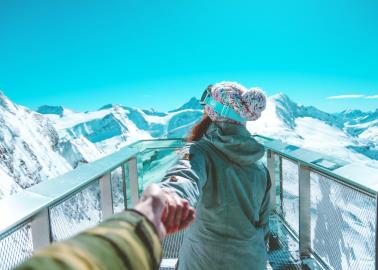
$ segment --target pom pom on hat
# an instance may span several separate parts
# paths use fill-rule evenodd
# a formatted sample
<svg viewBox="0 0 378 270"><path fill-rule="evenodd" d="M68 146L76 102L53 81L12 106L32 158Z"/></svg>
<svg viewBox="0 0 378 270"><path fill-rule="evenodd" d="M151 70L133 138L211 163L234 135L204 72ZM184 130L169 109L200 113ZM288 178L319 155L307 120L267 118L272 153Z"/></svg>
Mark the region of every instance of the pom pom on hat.
<svg viewBox="0 0 378 270"><path fill-rule="evenodd" d="M266 101L267 101L265 93L261 89L257 88L252 88L248 90L243 86L235 82L221 82L216 84L211 87L211 92L214 99L221 103L230 107L236 111L239 115L248 121L254 121L261 117L261 113L266 109ZM218 121L235 123L236 121L223 117L216 113L213 109L208 106L205 106L205 111L213 121Z"/></svg>
<svg viewBox="0 0 378 270"><path fill-rule="evenodd" d="M265 110L266 106L266 96L264 92L260 89L258 88L252 88L242 94L242 103L246 106L246 110L242 110L241 116L245 118L249 121L254 121L260 118L262 112Z"/></svg>

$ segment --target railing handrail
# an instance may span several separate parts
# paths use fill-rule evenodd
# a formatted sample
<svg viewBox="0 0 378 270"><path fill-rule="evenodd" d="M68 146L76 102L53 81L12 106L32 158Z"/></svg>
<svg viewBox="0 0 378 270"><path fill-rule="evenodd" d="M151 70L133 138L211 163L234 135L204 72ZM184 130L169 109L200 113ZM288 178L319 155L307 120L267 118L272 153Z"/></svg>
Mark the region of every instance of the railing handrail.
<svg viewBox="0 0 378 270"><path fill-rule="evenodd" d="M131 200L134 205L138 200L139 187L138 178L138 156L146 151L157 150L174 150L182 147L183 139L173 139L141 140L129 145L110 155L88 164L83 164L74 170L50 180L43 182L0 201L0 239L2 239L26 224L31 223L33 248L37 249L52 242L50 225L51 221L49 211L58 204L81 191L96 181L99 181L101 207L100 211L105 219L114 213L112 196L111 173L118 168L122 168L122 177L124 182L127 169ZM350 188L368 195L378 201L378 186L374 182L378 183L378 170L368 167L359 167L360 170L370 170L369 180L366 185L357 182L362 178L355 177L351 168L356 168L355 164L281 142L281 141L258 135L253 135L256 139L261 141L267 151L267 164L271 175L273 187L277 184L278 178L282 178L282 159L287 159L296 163L298 167L299 229L297 236L299 243L301 257L306 258L313 253L311 246L311 195L311 178L310 173L315 172ZM271 205L276 206L276 188L272 187ZM280 176L276 177L276 168L277 164L275 156L279 156ZM377 251L378 239L376 234L376 253ZM126 203L126 189L123 194ZM127 162L129 170L125 167Z"/></svg>
<svg viewBox="0 0 378 270"><path fill-rule="evenodd" d="M352 188L361 191L374 198L378 195L378 169L373 168L362 164L356 164L340 159L334 158L324 154L284 143L281 141L258 135L254 135L255 138L264 140L267 142L262 142L266 149L285 158L308 167L315 172L323 175ZM334 162L337 166L333 170L320 166L316 162L321 160ZM354 169L359 171L359 175L352 174ZM364 178L368 173L369 175L369 179ZM348 168L349 172L345 172L344 168Z"/></svg>
<svg viewBox="0 0 378 270"><path fill-rule="evenodd" d="M43 210L63 200L97 180L104 175L119 167L134 157L139 153L151 149L174 149L175 147L151 147L141 145L145 142L156 141L166 142L169 141L182 141L182 139L174 139L140 140L125 147L114 153L87 164L83 164L71 171L59 176L35 185L32 187L0 200L0 236L6 235L12 232L12 228L15 228L26 222L32 217Z"/></svg>
<svg viewBox="0 0 378 270"><path fill-rule="evenodd" d="M154 142L159 141L164 142L171 141L176 142L185 140L182 138L174 138L170 139L157 139L141 140L129 145L110 155L88 164L84 164L72 171L47 181L38 184L30 188L13 195L0 200L0 236L7 233L16 227L25 222L37 213L46 208L53 205L57 202L63 200L84 187L120 166L141 152L150 149L172 149L177 147L153 147L143 146L143 143ZM254 135L255 138L264 140L263 144L267 149L281 156L309 167L314 171L325 175L337 181L353 188L364 192L373 197L378 196L378 191L372 187L361 184L356 181L313 163L315 160L330 158L327 156L319 153L283 143L281 141L258 135ZM341 167L351 165L347 162L336 160L342 163ZM370 176L378 179L378 169L375 175ZM309 158L303 158L307 155Z"/></svg>

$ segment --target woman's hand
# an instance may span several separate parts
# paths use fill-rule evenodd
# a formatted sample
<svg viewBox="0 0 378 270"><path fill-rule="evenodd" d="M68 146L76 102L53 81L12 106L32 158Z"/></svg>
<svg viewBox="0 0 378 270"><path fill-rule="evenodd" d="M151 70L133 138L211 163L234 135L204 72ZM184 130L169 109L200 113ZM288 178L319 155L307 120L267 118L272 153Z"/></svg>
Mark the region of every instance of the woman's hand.
<svg viewBox="0 0 378 270"><path fill-rule="evenodd" d="M194 208L190 207L188 201L180 198L175 192L169 189L163 189L155 184L151 184L145 189L139 202L135 207L135 209L144 215L154 224L160 238L163 239L167 234L174 233L187 227L192 223L195 217L195 212Z"/></svg>
<svg viewBox="0 0 378 270"><path fill-rule="evenodd" d="M165 226L167 233L172 234L170 233L175 233L181 230L186 228L194 221L195 217L195 209L189 205L188 201L178 196L173 190L168 188L161 189L165 195L165 199L166 207L163 213L162 217L162 221Z"/></svg>

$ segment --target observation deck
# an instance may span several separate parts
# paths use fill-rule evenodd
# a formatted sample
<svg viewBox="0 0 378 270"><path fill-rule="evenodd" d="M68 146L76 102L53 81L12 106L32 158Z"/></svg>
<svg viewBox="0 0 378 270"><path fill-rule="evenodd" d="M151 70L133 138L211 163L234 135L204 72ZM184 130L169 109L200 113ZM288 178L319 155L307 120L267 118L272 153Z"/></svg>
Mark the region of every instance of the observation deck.
<svg viewBox="0 0 378 270"><path fill-rule="evenodd" d="M378 269L377 249L377 216L378 170L365 166L351 163L261 136L254 137L266 147L265 161L272 178L271 200L272 210L270 221L271 235L269 242L269 250L268 269ZM65 239L135 204L146 185L153 182L159 182L165 173L177 160L179 151L185 143L182 139L141 140L93 163L80 165L77 169L58 177L41 183L0 201L0 269L10 269L29 257L33 251L56 241ZM184 232L167 237L163 243L164 251L161 269L171 269L177 259Z"/></svg>

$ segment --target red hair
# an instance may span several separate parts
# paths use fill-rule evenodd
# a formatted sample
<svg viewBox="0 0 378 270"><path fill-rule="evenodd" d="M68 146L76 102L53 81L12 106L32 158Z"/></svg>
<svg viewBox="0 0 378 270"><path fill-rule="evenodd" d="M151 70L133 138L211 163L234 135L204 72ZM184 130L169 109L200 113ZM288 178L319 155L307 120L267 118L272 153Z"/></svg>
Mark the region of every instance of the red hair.
<svg viewBox="0 0 378 270"><path fill-rule="evenodd" d="M191 142L200 140L206 132L212 121L209 116L205 113L203 117L193 128L188 138L187 139L188 142Z"/></svg>

